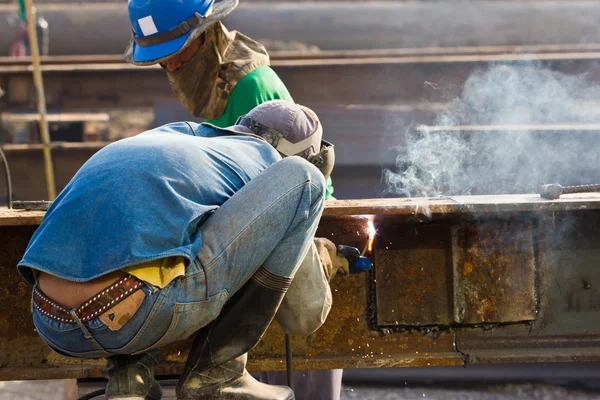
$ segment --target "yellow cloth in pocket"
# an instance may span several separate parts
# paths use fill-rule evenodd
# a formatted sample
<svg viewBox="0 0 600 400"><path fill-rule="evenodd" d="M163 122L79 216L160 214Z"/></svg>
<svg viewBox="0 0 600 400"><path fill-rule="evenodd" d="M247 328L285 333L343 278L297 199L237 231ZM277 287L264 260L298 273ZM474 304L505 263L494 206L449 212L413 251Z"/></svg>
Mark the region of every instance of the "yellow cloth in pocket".
<svg viewBox="0 0 600 400"><path fill-rule="evenodd" d="M161 288L165 287L175 279L180 276L185 276L185 257L181 256L176 257L169 257L162 259L155 260L131 266L123 269L123 271L128 273L143 281L147 282L154 286Z"/></svg>

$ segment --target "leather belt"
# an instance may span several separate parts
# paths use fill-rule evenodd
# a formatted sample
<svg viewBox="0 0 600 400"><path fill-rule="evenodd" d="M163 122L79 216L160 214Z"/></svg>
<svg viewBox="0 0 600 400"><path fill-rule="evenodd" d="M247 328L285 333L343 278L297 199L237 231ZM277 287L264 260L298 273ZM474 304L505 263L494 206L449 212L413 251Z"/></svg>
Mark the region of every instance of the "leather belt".
<svg viewBox="0 0 600 400"><path fill-rule="evenodd" d="M40 313L61 322L68 323L77 323L71 315L71 311L75 311L75 313L81 322L86 322L100 315L116 305L135 292L143 287L143 282L131 275L128 275L109 286L93 296L78 307L70 310L57 304L43 294L40 289L36 286L33 291L33 303Z"/></svg>

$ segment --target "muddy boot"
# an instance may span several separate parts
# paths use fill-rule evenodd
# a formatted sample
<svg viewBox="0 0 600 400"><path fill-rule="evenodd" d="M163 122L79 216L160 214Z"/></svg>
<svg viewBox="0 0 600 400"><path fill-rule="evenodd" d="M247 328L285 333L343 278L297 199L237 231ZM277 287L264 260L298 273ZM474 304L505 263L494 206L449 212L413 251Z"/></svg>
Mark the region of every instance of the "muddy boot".
<svg viewBox="0 0 600 400"><path fill-rule="evenodd" d="M112 356L107 359L107 365L102 374L109 379L106 388L106 397L110 400L161 400L162 396L162 390L160 385L154 378L154 370L159 358L159 350L155 350L137 355L122 355Z"/></svg>
<svg viewBox="0 0 600 400"><path fill-rule="evenodd" d="M260 383L250 376L245 369L247 357L246 353L258 343L274 317L291 282L291 278L275 276L262 267L225 305L219 316L212 322L197 333L188 357L185 368L176 388L177 398L181 400L225 399L232 400L294 400L294 395L290 388L283 386L273 386Z"/></svg>
<svg viewBox="0 0 600 400"><path fill-rule="evenodd" d="M263 384L252 377L245 368L247 357L247 353L233 360L194 375L189 381L182 394L178 399L187 400L227 399L236 400L294 400L294 395L290 388L283 386L278 386Z"/></svg>

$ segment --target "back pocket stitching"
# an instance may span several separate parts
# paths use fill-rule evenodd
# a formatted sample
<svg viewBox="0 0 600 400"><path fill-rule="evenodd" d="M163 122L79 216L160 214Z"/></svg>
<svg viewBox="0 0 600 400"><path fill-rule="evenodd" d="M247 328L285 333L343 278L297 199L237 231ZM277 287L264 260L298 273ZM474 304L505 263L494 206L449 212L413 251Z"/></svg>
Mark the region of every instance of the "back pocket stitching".
<svg viewBox="0 0 600 400"><path fill-rule="evenodd" d="M149 351L155 348L163 346L177 326L180 318L181 313L177 311L178 305L192 304L205 305L211 303L212 300L217 301L221 299L221 298L225 298L221 305L221 309L225 303L227 298L228 293L226 289L223 289L222 291L201 301L190 303L176 303L174 307L173 316L169 327L165 333L155 344L144 349L139 351L134 352L133 354L137 354ZM168 342L171 343L185 339L175 339ZM200 326L197 330L201 329ZM212 321L208 321L208 323Z"/></svg>

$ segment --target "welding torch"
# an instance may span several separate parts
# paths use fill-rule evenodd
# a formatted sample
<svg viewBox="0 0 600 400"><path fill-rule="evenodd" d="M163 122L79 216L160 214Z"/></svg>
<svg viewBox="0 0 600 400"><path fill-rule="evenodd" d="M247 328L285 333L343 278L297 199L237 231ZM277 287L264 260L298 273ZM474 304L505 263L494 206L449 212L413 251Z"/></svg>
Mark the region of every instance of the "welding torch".
<svg viewBox="0 0 600 400"><path fill-rule="evenodd" d="M372 264L369 258L362 256L359 249L354 247L343 245L337 245L337 253L348 260L350 273L359 273L365 271L370 271Z"/></svg>

